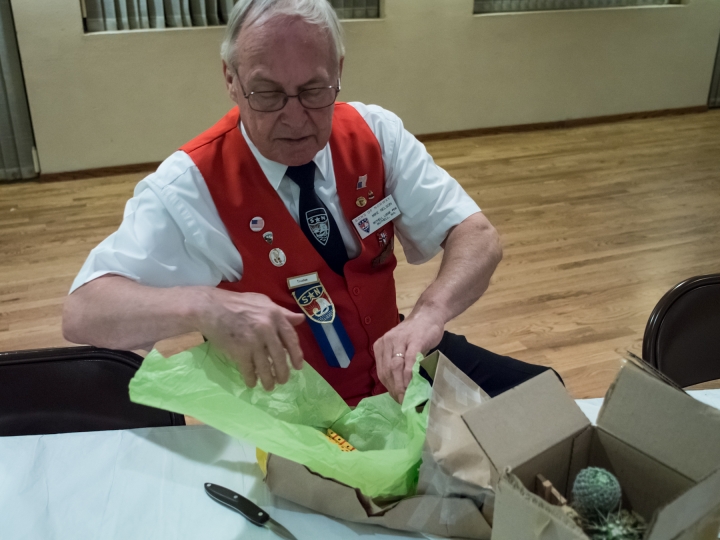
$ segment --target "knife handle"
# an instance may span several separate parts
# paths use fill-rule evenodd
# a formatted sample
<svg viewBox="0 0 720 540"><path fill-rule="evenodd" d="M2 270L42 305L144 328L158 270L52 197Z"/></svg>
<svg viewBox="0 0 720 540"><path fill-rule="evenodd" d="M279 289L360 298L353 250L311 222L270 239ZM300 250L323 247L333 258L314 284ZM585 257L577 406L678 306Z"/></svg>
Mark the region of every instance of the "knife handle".
<svg viewBox="0 0 720 540"><path fill-rule="evenodd" d="M205 491L210 497L219 503L239 513L255 525L263 527L270 517L266 512L245 497L234 492L224 487L209 483L205 483Z"/></svg>

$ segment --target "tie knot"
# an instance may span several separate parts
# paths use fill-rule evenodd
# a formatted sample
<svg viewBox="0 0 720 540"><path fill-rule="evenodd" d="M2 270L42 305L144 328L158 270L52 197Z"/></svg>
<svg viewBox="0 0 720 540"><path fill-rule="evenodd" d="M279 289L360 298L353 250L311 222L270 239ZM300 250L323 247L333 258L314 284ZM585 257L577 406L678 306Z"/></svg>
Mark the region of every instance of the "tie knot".
<svg viewBox="0 0 720 540"><path fill-rule="evenodd" d="M315 165L313 161L300 166L289 166L286 172L286 175L299 186L301 190L314 189Z"/></svg>

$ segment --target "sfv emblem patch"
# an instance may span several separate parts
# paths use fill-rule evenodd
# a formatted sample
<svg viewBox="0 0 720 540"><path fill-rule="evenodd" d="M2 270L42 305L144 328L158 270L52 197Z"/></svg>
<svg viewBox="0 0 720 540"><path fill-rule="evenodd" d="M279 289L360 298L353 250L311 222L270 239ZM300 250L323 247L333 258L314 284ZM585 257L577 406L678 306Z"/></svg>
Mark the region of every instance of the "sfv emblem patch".
<svg viewBox="0 0 720 540"><path fill-rule="evenodd" d="M312 321L323 324L331 324L335 319L335 308L330 297L321 282L319 282L309 287L302 287L292 291L292 294L299 306L303 311Z"/></svg>
<svg viewBox="0 0 720 540"><path fill-rule="evenodd" d="M323 246L327 244L330 232L328 216L324 208L318 208L306 212L306 220L309 228L316 240L322 244Z"/></svg>
<svg viewBox="0 0 720 540"><path fill-rule="evenodd" d="M368 218L363 218L358 222L358 226L364 231L368 233L370 232L370 223Z"/></svg>

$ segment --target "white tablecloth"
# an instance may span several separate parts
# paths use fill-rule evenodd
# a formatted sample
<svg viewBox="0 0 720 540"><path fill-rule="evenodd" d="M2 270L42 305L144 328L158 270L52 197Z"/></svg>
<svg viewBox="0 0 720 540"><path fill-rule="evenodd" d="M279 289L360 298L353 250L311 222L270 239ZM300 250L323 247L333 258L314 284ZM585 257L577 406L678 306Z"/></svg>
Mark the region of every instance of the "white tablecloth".
<svg viewBox="0 0 720 540"><path fill-rule="evenodd" d="M212 501L204 492L203 483L210 482L225 486L246 496L264 508L299 539L338 538L347 539L371 537L376 540L415 536L378 527L350 523L322 516L271 495L264 484L255 459L255 449L205 425L130 430L0 438L0 540L140 540L189 539L236 540L277 539L272 532L252 525L241 516ZM694 397L720 409L720 390L690 392ZM594 422L602 399L577 401L585 414Z"/></svg>

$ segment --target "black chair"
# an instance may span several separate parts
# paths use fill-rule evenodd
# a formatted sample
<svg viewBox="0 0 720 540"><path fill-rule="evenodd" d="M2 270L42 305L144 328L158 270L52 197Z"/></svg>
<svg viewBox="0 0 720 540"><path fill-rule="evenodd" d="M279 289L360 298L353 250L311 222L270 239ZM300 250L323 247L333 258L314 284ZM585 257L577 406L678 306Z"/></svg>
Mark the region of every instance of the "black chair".
<svg viewBox="0 0 720 540"><path fill-rule="evenodd" d="M133 403L129 400L128 383L142 363L142 357L134 353L84 346L86 347L57 348L0 353L0 436L28 435L185 425L184 416Z"/></svg>
<svg viewBox="0 0 720 540"><path fill-rule="evenodd" d="M692 277L677 285L665 294L655 307L647 323L643 340L643 356L645 360L678 384L684 387L720 378L720 274Z"/></svg>

